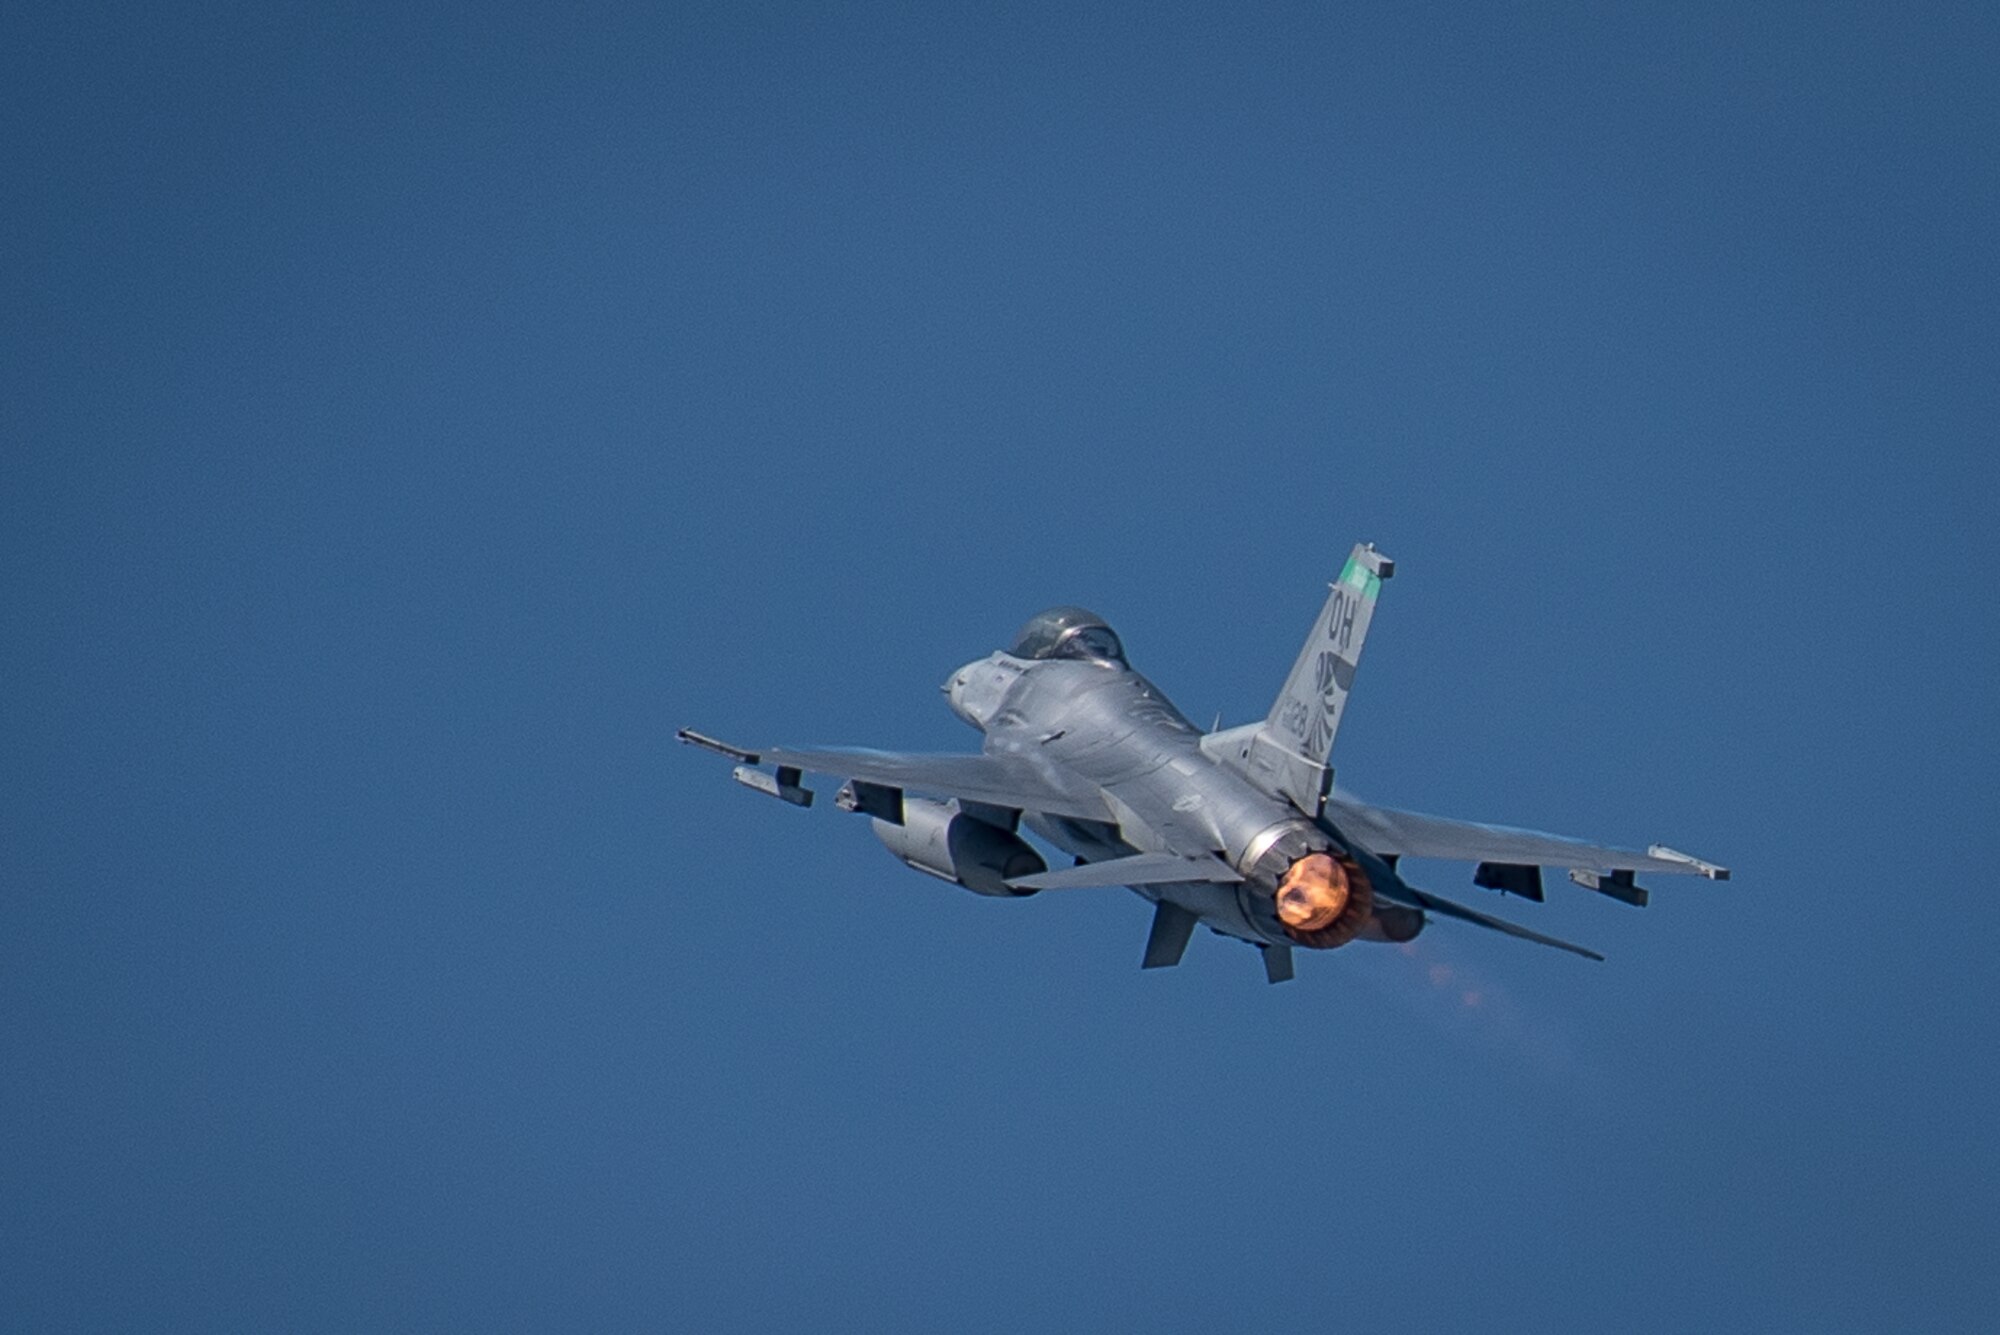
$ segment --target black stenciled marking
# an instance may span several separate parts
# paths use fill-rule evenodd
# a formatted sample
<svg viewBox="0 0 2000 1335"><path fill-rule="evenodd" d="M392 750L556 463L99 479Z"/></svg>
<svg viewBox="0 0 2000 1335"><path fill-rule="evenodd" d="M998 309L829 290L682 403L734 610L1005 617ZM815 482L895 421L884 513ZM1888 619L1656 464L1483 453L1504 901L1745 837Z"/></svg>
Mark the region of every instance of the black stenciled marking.
<svg viewBox="0 0 2000 1335"><path fill-rule="evenodd" d="M1322 651L1315 664L1315 684L1325 705L1329 708L1335 707L1341 694L1351 690L1356 667L1351 661L1330 651Z"/></svg>
<svg viewBox="0 0 2000 1335"><path fill-rule="evenodd" d="M1309 756L1323 756L1330 747L1333 736L1333 724L1327 713L1318 713L1314 718L1304 740L1306 752Z"/></svg>
<svg viewBox="0 0 2000 1335"><path fill-rule="evenodd" d="M1336 588L1333 594L1328 624L1328 638L1344 650L1351 644L1356 607L1354 601L1343 588Z"/></svg>

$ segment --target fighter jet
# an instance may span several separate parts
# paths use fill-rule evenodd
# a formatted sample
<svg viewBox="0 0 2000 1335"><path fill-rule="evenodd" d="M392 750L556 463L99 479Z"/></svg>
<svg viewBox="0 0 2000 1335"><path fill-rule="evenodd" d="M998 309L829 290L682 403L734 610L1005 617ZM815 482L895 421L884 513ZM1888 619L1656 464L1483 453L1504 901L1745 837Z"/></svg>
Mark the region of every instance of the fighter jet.
<svg viewBox="0 0 2000 1335"><path fill-rule="evenodd" d="M858 748L739 748L684 728L678 738L735 760L736 781L796 806L811 806L806 771L840 778L837 806L870 818L875 836L907 866L985 896L1015 898L1047 891L1127 886L1155 906L1141 968L1176 966L1196 924L1258 947L1270 983L1294 977L1293 950L1410 941L1435 917L1452 918L1600 961L1601 955L1412 887L1397 872L1404 856L1472 862L1474 885L1542 902L1542 868L1567 869L1570 881L1631 906L1649 902L1635 874L1696 874L1724 881L1728 869L1657 844L1642 853L1519 829L1440 818L1369 804L1334 786L1331 753L1378 597L1395 566L1370 544L1355 546L1265 719L1204 734L1127 661L1120 639L1102 619L1079 607L1055 607L1028 620L1011 648L960 667L941 687L954 713L985 736L977 754L907 753ZM1023 830L1065 855L1070 864L1053 869Z"/></svg>

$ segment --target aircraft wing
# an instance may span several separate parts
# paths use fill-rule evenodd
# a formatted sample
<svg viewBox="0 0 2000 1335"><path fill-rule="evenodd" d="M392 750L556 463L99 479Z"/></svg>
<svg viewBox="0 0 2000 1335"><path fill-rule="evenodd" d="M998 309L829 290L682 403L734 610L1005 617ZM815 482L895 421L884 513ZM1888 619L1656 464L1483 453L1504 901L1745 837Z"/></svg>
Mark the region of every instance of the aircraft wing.
<svg viewBox="0 0 2000 1335"><path fill-rule="evenodd" d="M1067 781L1024 760L1003 755L897 752L855 747L739 749L685 729L678 734L681 740L733 757L746 766L771 765L783 770L808 771L939 797L1094 821L1115 819L1095 788Z"/></svg>
<svg viewBox="0 0 2000 1335"><path fill-rule="evenodd" d="M1728 878L1728 869L1657 845L1644 853L1528 830L1449 819L1373 805L1337 790L1328 801L1327 814L1342 831L1352 834L1376 854L1549 867L1698 874L1719 880Z"/></svg>

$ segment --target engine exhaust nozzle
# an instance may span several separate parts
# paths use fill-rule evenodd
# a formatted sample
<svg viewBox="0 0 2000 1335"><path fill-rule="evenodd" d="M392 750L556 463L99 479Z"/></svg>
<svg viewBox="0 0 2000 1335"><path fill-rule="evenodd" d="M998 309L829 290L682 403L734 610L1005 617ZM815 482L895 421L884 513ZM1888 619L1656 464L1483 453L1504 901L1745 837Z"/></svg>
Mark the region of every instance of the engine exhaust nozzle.
<svg viewBox="0 0 2000 1335"><path fill-rule="evenodd" d="M1290 866L1279 883L1275 893L1277 915L1286 926L1300 932L1315 932L1335 924L1351 899L1349 877L1333 857L1325 853L1312 853L1300 858Z"/></svg>

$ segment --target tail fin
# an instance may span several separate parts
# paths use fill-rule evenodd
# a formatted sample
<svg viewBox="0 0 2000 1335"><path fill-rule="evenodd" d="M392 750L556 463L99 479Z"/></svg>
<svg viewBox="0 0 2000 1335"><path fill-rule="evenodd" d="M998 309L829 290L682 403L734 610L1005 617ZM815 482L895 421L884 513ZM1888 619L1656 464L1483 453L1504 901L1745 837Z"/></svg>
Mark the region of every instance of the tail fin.
<svg viewBox="0 0 2000 1335"><path fill-rule="evenodd" d="M1275 793L1289 798L1303 812L1319 815L1331 785L1330 752L1341 720L1382 581L1392 576L1395 564L1367 543L1354 547L1265 722L1214 736L1216 756Z"/></svg>
<svg viewBox="0 0 2000 1335"><path fill-rule="evenodd" d="M1393 574L1394 564L1368 544L1355 546L1266 721L1266 727L1308 759L1324 765L1330 755L1382 583Z"/></svg>

